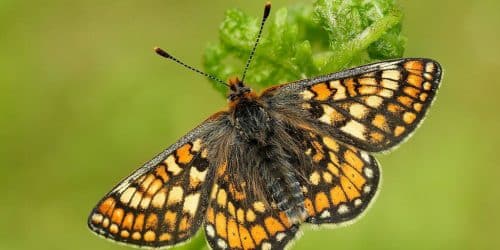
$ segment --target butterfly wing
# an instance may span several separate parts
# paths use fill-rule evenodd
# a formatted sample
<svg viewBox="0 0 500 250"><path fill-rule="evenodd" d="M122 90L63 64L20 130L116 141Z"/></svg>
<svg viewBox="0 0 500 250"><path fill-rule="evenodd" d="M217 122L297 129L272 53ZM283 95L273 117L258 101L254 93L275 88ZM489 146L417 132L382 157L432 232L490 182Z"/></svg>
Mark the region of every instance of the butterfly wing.
<svg viewBox="0 0 500 250"><path fill-rule="evenodd" d="M210 195L205 224L205 233L208 242L213 249L283 249L295 236L298 231L298 226L291 224L285 214L272 205L265 201L253 200L243 191L239 191L244 184L235 182L230 176L227 165L218 166L215 184L214 184Z"/></svg>
<svg viewBox="0 0 500 250"><path fill-rule="evenodd" d="M208 193L212 184L210 176L212 169L208 158L209 150L207 136L211 131L218 130L224 115L220 113L212 117L186 135L177 142L123 180L98 203L89 216L88 223L90 229L99 235L112 240L136 246L157 247L174 245L187 240L196 232L203 220L207 204Z"/></svg>
<svg viewBox="0 0 500 250"><path fill-rule="evenodd" d="M302 134L305 139L304 147L304 151L312 163L312 167L308 168L307 179L307 183L303 184L303 190L305 199L304 203L309 216L306 222L316 224L331 223L337 225L350 222L359 217L367 208L377 192L380 178L380 171L376 159L364 151L338 141L329 136L323 136L318 134L313 131L302 131Z"/></svg>
<svg viewBox="0 0 500 250"><path fill-rule="evenodd" d="M287 115L292 122L297 121L307 122L312 126L331 135L344 142L370 152L378 152L390 149L398 144L410 135L422 120L433 100L438 89L441 78L441 66L436 62L429 59L415 59L407 58L376 63L312 79L304 80L267 89L261 96L271 105L271 109Z"/></svg>

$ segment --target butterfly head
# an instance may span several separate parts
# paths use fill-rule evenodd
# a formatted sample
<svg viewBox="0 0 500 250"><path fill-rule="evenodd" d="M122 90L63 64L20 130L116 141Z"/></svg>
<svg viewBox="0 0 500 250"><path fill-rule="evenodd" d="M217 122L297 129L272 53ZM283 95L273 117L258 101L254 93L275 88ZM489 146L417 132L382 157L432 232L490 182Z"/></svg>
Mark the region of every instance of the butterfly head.
<svg viewBox="0 0 500 250"><path fill-rule="evenodd" d="M244 85L243 81L242 81L237 77L233 77L228 80L228 83L230 91L227 98L230 103L231 104L235 104L241 101L242 100L246 99L250 100L255 98L256 96L255 92L252 91L252 89Z"/></svg>

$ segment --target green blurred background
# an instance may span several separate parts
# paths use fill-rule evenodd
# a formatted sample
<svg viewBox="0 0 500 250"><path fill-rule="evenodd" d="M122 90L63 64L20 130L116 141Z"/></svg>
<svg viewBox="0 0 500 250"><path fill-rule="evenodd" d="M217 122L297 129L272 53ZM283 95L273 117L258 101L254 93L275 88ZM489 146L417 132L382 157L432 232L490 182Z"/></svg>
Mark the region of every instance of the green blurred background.
<svg viewBox="0 0 500 250"><path fill-rule="evenodd" d="M0 167L2 195L0 201L0 249L128 249L96 237L87 230L86 219L91 208L118 181L224 105L225 101L206 80L156 56L151 49L154 45L160 45L194 66L201 66L201 58L208 41L217 41L219 25L227 8L237 7L256 16L261 16L263 1L63 1L26 1L0 0ZM444 68L443 84L436 101L426 121L413 138L391 154L379 156L383 171L383 185L379 197L365 217L352 226L334 230L305 230L302 238L296 242L294 249L499 249L500 197L498 189L500 171L498 158L500 91L499 71L500 65L499 2L491 0L461 1L400 0L405 15L404 32L408 38L407 56L430 57L439 60ZM298 1L275 1L272 6L276 9Z"/></svg>

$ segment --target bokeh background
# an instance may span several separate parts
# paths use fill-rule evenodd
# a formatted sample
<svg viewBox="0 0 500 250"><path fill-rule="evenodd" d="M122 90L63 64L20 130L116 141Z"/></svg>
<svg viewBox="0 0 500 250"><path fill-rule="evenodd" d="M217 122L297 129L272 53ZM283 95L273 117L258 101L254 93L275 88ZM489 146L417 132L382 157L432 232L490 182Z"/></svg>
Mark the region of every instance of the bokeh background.
<svg viewBox="0 0 500 250"><path fill-rule="evenodd" d="M225 105L225 101L204 78L157 57L150 48L159 44L192 65L201 67L201 57L208 42L217 40L218 27L227 8L237 7L260 17L264 1L150 1L110 0L68 1L63 0L35 1L0 0L0 249L128 249L96 237L87 230L86 221L90 209L115 183L188 131L205 118ZM464 1L401 0L405 15L404 32L408 38L407 56L431 57L441 61L445 73L438 97L426 121L413 138L391 154L379 156L383 171L383 184L379 197L365 217L352 226L334 230L306 230L293 249L500 249L499 141L500 115L500 47L499 16L500 2L492 0ZM273 0L275 9L298 1Z"/></svg>

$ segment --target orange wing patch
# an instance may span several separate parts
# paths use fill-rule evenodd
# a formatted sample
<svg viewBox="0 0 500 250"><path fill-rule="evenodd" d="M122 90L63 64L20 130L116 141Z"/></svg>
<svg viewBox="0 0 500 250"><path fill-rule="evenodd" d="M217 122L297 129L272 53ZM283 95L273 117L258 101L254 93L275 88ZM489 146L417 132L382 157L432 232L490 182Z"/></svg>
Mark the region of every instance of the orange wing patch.
<svg viewBox="0 0 500 250"><path fill-rule="evenodd" d="M323 101L327 100L331 96L332 92L327 85L328 84L322 83L320 84L318 84L311 87L311 91L315 93L316 97L315 98L316 100Z"/></svg>
<svg viewBox="0 0 500 250"><path fill-rule="evenodd" d="M191 147L192 148L191 144L185 144L178 149L176 150L177 160L179 163L186 164L190 163L193 157L192 153L190 151Z"/></svg>

